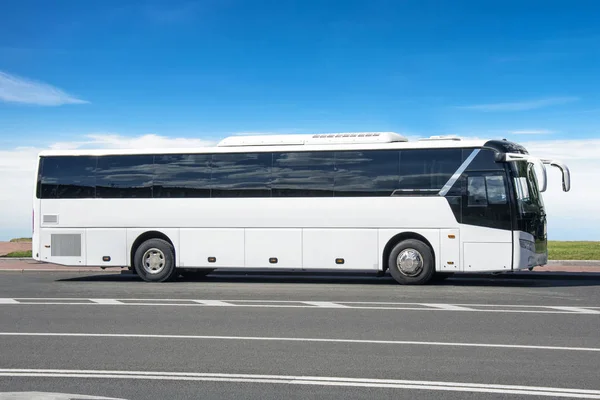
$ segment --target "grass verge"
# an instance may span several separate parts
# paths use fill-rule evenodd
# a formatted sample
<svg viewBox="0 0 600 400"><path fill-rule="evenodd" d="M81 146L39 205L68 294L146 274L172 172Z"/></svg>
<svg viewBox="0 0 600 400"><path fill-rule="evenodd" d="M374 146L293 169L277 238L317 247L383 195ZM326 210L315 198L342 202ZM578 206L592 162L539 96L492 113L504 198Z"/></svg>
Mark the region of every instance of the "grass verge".
<svg viewBox="0 0 600 400"><path fill-rule="evenodd" d="M9 253L2 257L11 258L28 258L32 257L32 251L30 250L26 250L28 251L16 251Z"/></svg>
<svg viewBox="0 0 600 400"><path fill-rule="evenodd" d="M31 242L32 240L32 238L14 238L9 241L13 243L27 242Z"/></svg>
<svg viewBox="0 0 600 400"><path fill-rule="evenodd" d="M548 255L549 260L600 260L600 242L594 241L548 241Z"/></svg>

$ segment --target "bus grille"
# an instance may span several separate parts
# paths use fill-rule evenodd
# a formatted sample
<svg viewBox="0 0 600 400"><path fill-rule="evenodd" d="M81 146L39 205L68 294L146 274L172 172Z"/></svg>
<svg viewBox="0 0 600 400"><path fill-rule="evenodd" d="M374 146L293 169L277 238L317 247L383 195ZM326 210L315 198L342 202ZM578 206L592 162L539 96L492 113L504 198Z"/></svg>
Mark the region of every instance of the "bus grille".
<svg viewBox="0 0 600 400"><path fill-rule="evenodd" d="M81 257L81 234L51 234L51 257Z"/></svg>

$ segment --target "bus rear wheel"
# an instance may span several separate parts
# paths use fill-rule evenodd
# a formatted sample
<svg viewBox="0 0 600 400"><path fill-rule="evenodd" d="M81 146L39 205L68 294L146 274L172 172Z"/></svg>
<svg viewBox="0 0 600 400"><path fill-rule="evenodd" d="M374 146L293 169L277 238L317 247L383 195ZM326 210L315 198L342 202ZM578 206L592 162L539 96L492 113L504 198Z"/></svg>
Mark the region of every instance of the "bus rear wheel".
<svg viewBox="0 0 600 400"><path fill-rule="evenodd" d="M390 253L388 261L388 268L393 278L400 284L408 285L410 284L415 285L427 283L433 276L435 268L433 254L429 246L419 240L413 239L408 239L402 241L395 245Z"/></svg>
<svg viewBox="0 0 600 400"><path fill-rule="evenodd" d="M175 257L174 250L171 244L161 239L149 239L141 244L137 249L134 256L134 264L137 275L141 277L144 281L151 282L163 282L175 279L177 275L175 265Z"/></svg>

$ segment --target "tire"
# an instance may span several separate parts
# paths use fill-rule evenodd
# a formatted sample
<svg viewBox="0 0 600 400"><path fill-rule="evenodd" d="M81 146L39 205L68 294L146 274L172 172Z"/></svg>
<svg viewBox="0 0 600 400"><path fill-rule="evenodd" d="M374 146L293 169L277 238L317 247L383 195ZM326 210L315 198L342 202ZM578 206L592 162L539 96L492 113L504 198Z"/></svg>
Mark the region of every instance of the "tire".
<svg viewBox="0 0 600 400"><path fill-rule="evenodd" d="M174 280L177 275L177 271L175 267L175 256L173 247L167 241L160 239L149 239L141 244L137 249L134 256L134 266L138 276L147 282L162 282Z"/></svg>
<svg viewBox="0 0 600 400"><path fill-rule="evenodd" d="M430 281L435 271L433 252L427 244L415 239L409 239L400 242L391 250L388 260L388 268L392 276L399 284L408 285L419 285L424 284ZM398 265L400 258L405 260L403 269Z"/></svg>
<svg viewBox="0 0 600 400"><path fill-rule="evenodd" d="M179 275L180 275L185 278L192 279L199 279L205 277L214 271L214 269L208 268L199 268L195 269L182 269L178 270Z"/></svg>

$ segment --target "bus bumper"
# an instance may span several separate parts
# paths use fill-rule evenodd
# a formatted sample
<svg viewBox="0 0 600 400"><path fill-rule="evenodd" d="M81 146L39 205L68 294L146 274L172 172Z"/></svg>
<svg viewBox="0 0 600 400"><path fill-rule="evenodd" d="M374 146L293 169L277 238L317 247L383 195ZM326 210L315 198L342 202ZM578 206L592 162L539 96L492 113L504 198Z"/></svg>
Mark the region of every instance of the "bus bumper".
<svg viewBox="0 0 600 400"><path fill-rule="evenodd" d="M533 268L533 267L546 265L548 261L548 252L536 253L535 246L534 237L528 233L522 232L515 232L513 244L513 270L520 270Z"/></svg>

